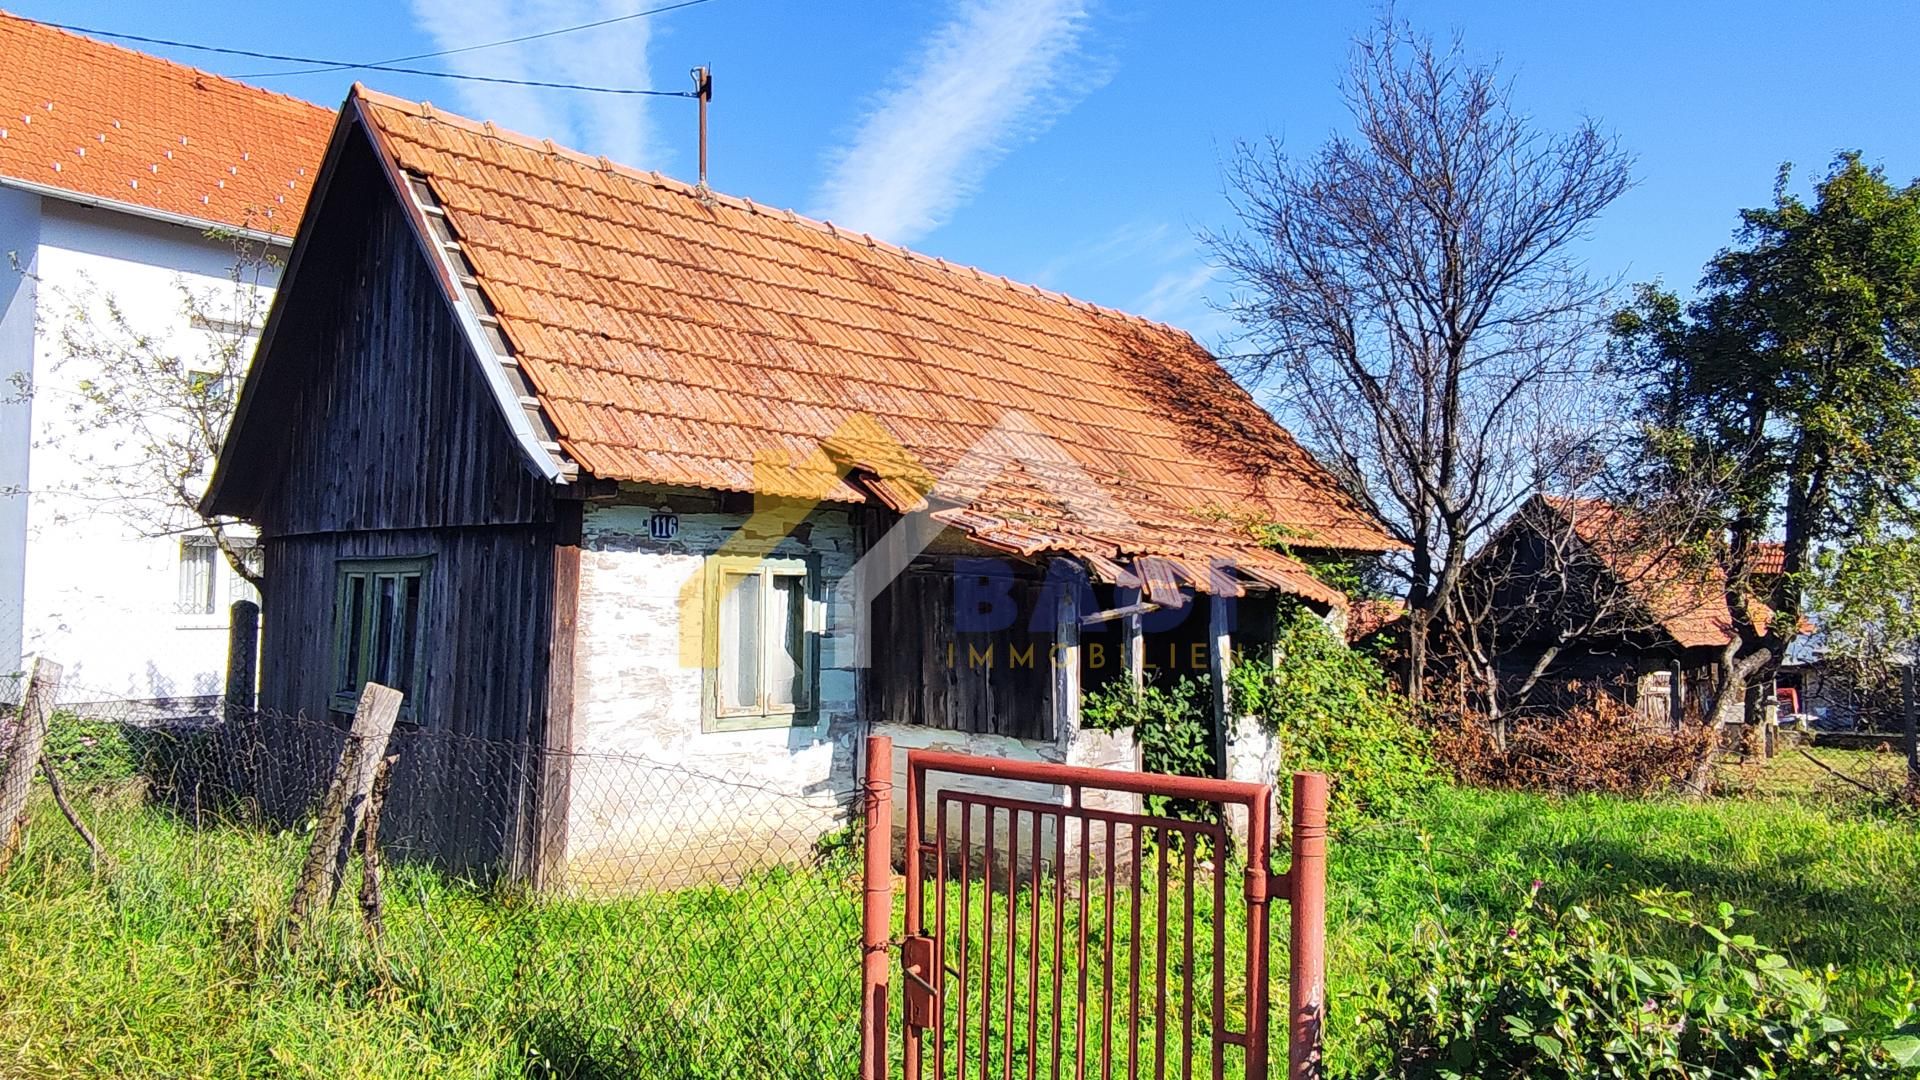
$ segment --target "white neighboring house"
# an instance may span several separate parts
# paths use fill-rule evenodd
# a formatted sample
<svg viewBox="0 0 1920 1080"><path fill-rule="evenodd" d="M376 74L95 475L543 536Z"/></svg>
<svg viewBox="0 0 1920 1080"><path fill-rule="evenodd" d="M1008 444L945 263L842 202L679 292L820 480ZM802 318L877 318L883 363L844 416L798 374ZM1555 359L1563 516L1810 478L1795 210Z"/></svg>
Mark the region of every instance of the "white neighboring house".
<svg viewBox="0 0 1920 1080"><path fill-rule="evenodd" d="M62 660L69 684L139 700L217 695L224 680L228 604L252 591L184 511L174 534L160 535L111 490L103 490L89 461L126 462L140 451L112 430L82 430L79 387L94 374L66 355L61 325L82 300L117 305L127 325L185 358L208 354L208 334L248 334L257 327L191 324L184 292L234 298L237 242L284 257L333 121L328 110L153 57L0 13L0 185L0 552L0 673L15 671L22 656L41 653ZM270 290L278 269L245 275ZM111 325L103 317L77 324L88 332Z"/></svg>

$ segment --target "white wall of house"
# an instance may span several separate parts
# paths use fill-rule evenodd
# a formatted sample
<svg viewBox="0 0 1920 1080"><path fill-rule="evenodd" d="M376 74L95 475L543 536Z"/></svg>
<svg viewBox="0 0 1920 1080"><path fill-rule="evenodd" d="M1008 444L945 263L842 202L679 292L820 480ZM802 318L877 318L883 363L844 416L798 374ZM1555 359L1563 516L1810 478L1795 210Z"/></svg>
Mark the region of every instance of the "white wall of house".
<svg viewBox="0 0 1920 1080"><path fill-rule="evenodd" d="M819 837L845 823L847 802L853 795L858 738L857 681L846 647L852 613L832 608L833 587L858 558L852 516L845 509L817 508L788 536L785 520L762 531L749 515L712 510L677 513L677 532L669 539L654 538L651 506L617 505L590 508L585 516L580 570L572 731L574 748L565 879L569 888L591 891L659 885L709 876L709 865L738 868L742 851L758 851L769 864L804 857ZM708 560L722 553L808 559L818 568L809 621L819 642L815 712L807 722L736 731L703 730L702 628L708 608L705 593Z"/></svg>
<svg viewBox="0 0 1920 1080"><path fill-rule="evenodd" d="M40 240L41 200L37 195L0 187L0 291L0 680L17 669L24 633L22 614L25 580L28 469L31 443L32 400L28 391L35 368L35 288Z"/></svg>
<svg viewBox="0 0 1920 1080"><path fill-rule="evenodd" d="M48 198L27 198L0 191L0 245L31 258L35 278L23 302L37 319L28 360L34 389L31 403L0 414L0 487L25 486L28 497L0 502L0 610L19 612L18 653L43 653L64 663L67 682L86 689L140 699L217 694L224 680L226 605L240 593L237 577L219 558L212 561L214 612L181 611L183 557L182 537L142 535L119 504L85 481L88 456L125 461L111 434L77 432L75 407L79 382L94 374L65 359L58 326L81 296L112 297L135 327L184 350L205 351L204 331L190 327L181 289L232 290L233 246L190 227ZM9 280L15 291L0 323L0 369L20 367L22 284ZM18 418L29 432L24 474L20 470ZM7 625L0 616L0 653L8 653ZM20 581L17 599L7 594L7 581ZM190 534L191 520L182 518L179 528Z"/></svg>

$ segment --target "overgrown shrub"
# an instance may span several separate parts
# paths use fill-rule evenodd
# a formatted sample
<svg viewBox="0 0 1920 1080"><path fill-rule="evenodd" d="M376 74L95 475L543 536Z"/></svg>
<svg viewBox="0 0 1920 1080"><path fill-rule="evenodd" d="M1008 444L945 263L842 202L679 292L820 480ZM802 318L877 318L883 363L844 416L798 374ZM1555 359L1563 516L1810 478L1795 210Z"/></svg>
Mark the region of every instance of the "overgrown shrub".
<svg viewBox="0 0 1920 1080"><path fill-rule="evenodd" d="M1602 691L1591 691L1567 709L1508 720L1507 745L1503 750L1484 722L1474 718L1457 718L1436 724L1434 747L1438 758L1464 783L1474 786L1567 793L1651 794L1673 790L1694 776L1713 746L1709 727L1692 720L1677 731L1649 719Z"/></svg>
<svg viewBox="0 0 1920 1080"><path fill-rule="evenodd" d="M1430 789L1438 774L1425 734L1409 702L1389 686L1385 673L1371 657L1352 649L1316 617L1302 610L1281 626L1276 648L1277 664L1245 658L1234 665L1229 679L1235 711L1255 717L1277 734L1281 745L1281 775L1300 770L1327 772L1331 781L1330 817L1337 825L1365 817L1400 818L1410 816L1420 795Z"/></svg>
<svg viewBox="0 0 1920 1080"><path fill-rule="evenodd" d="M1185 676L1169 686L1149 685L1136 690L1128 680L1117 680L1088 692L1082 700L1082 724L1088 728L1107 731L1133 729L1145 771L1188 776L1211 776L1215 769L1210 736L1210 706L1205 681ZM1210 804L1195 804L1149 795L1147 805L1148 812L1209 821L1218 814Z"/></svg>
<svg viewBox="0 0 1920 1080"><path fill-rule="evenodd" d="M1735 928L1741 913L1724 903L1706 918L1696 914L1686 893L1639 895L1644 915L1696 929L1702 947L1684 964L1630 953L1615 929L1576 905L1562 913L1540 902L1537 882L1508 918L1432 918L1418 932L1407 960L1409 978L1383 980L1372 989L1355 1016L1370 1056L1350 1075L1397 1080L1499 1080L1573 1078L1811 1078L1915 1075L1920 1068L1920 1024L1916 1024L1914 976L1904 976L1904 991L1879 1004L1876 1014L1851 1021L1836 1014L1826 990L1834 971L1808 972Z"/></svg>

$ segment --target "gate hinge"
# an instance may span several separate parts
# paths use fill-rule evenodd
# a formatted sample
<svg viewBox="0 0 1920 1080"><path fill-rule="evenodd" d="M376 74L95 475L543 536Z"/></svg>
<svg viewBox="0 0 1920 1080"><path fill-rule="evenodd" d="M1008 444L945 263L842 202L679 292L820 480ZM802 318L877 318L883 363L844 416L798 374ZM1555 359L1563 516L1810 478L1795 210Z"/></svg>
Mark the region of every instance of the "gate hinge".
<svg viewBox="0 0 1920 1080"><path fill-rule="evenodd" d="M902 970L905 977L904 997L904 1020L909 1027L920 1029L930 1028L937 1022L939 989L934 980L940 977L936 961L935 940L928 935L910 935L901 940Z"/></svg>

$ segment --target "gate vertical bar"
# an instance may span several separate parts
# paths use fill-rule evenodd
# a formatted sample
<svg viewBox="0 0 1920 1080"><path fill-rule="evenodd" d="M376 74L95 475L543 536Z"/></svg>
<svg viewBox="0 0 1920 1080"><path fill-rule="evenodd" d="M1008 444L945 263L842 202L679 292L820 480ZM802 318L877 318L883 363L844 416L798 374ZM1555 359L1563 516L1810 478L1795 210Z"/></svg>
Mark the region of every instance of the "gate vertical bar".
<svg viewBox="0 0 1920 1080"><path fill-rule="evenodd" d="M1269 1025L1268 980L1270 895L1272 890L1271 851L1271 796L1267 793L1250 803L1248 810L1248 861L1245 873L1245 897L1247 904L1246 989L1246 1043L1248 1080L1266 1080L1269 1070Z"/></svg>
<svg viewBox="0 0 1920 1080"><path fill-rule="evenodd" d="M1324 1008L1325 891L1327 776L1315 773L1295 773L1293 780L1292 864L1290 871L1291 920L1289 1000L1289 1080L1314 1080L1321 1075Z"/></svg>
<svg viewBox="0 0 1920 1080"><path fill-rule="evenodd" d="M908 939L924 933L922 871L924 775L910 757L906 769L904 884L904 909L903 932ZM916 1080L922 1076L922 1029L912 1020L910 1008L907 1021L903 1025L903 1068L905 1077ZM919 972L922 979L937 986L941 977L937 970ZM907 985L905 992L910 998L915 992L915 987ZM909 982L913 972L907 971Z"/></svg>
<svg viewBox="0 0 1920 1080"><path fill-rule="evenodd" d="M867 747L864 836L865 860L862 924L863 971L861 1080L887 1080L887 999L890 959L888 946L891 908L891 879L892 743L887 736L868 736Z"/></svg>

